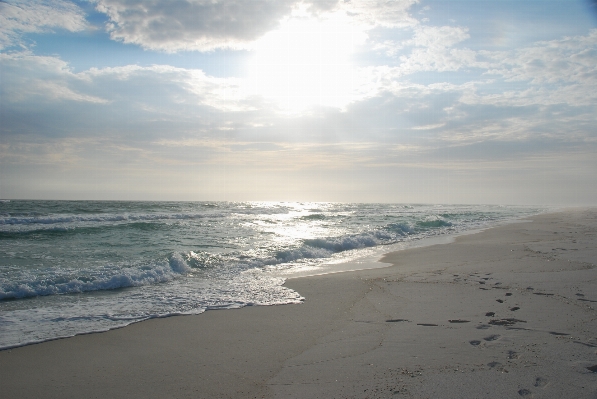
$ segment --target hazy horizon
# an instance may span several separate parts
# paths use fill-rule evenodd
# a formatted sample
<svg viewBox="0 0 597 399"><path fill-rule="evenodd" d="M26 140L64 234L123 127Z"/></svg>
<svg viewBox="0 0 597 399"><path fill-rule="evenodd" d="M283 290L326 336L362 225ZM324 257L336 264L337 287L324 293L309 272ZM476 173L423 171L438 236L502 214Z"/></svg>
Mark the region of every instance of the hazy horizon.
<svg viewBox="0 0 597 399"><path fill-rule="evenodd" d="M597 2L586 0L565 1L313 0L179 0L167 3L151 0L7 0L0 3L0 199L196 201L259 201L385 203L544 205L597 205Z"/></svg>

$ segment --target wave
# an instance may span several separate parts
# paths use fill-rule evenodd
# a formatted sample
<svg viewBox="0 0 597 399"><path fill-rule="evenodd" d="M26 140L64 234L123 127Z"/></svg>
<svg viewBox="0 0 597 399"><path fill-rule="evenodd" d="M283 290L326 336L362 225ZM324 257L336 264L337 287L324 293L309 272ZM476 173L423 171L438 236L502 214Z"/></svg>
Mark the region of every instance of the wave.
<svg viewBox="0 0 597 399"><path fill-rule="evenodd" d="M322 220L326 219L326 216L324 214L316 213L315 214L305 215L307 216L303 216L299 219L306 220Z"/></svg>
<svg viewBox="0 0 597 399"><path fill-rule="evenodd" d="M425 228L433 228L444 227L448 227L452 226L452 223L441 219L434 219L436 220L432 220L420 221L416 222L417 226L419 226Z"/></svg>
<svg viewBox="0 0 597 399"><path fill-rule="evenodd" d="M384 230L386 230L390 232L399 234L400 236L404 236L413 234L417 231L411 226L405 223L392 223L385 226Z"/></svg>
<svg viewBox="0 0 597 399"><path fill-rule="evenodd" d="M451 227L453 223L437 218L412 223L391 223L373 230L350 235L305 239L296 246L284 248L271 248L259 253L243 252L234 252L226 254L212 254L202 251L171 255L167 262L156 262L150 265L129 267L107 266L101 268L84 270L51 268L43 271L21 272L0 279L0 300L107 290L156 284L167 282L187 274L193 270L202 270L211 273L236 273L244 270L301 261L308 259L326 259L337 253L395 243L408 237L415 238L431 234L441 234L447 227ZM51 231L60 232L64 231L62 227L53 226ZM14 234L0 232L0 238L7 234Z"/></svg>
<svg viewBox="0 0 597 399"><path fill-rule="evenodd" d="M302 240L302 246L277 251L274 256L263 258L257 258L238 262L254 267L287 263L308 259L328 258L334 254L347 251L397 243L406 239L415 239L430 235L441 234L445 232L445 228L453 227L453 223L438 219L410 225L406 223L392 223L375 230L353 235L307 239Z"/></svg>
<svg viewBox="0 0 597 399"><path fill-rule="evenodd" d="M312 239L303 240L305 244L312 247L321 248L335 253L350 250L376 246L381 243L379 239L371 234L363 234L355 236L350 236L326 238Z"/></svg>
<svg viewBox="0 0 597 399"><path fill-rule="evenodd" d="M278 251L273 261L267 262L265 264L274 264L287 263L303 259L310 259L325 258L329 257L333 253L329 250L324 248L318 248L310 246L305 246L296 248Z"/></svg>
<svg viewBox="0 0 597 399"><path fill-rule="evenodd" d="M435 220L423 221L416 222L414 226L406 223L391 223L375 230L355 235L311 239L303 240L304 244L313 247L325 249L332 253L336 253L345 251L395 243L404 239L405 237L420 234L432 229L439 234L443 231L442 227L453 227L452 223L439 219Z"/></svg>
<svg viewBox="0 0 597 399"><path fill-rule="evenodd" d="M108 225L104 224L77 226L62 226L44 225L40 226L36 225L29 225L24 228L0 230L0 239L13 239L26 238L31 236L36 237L39 235L50 236L69 234L77 234L92 233L100 229L105 231L115 229L133 229L139 231L144 231L148 232L157 231L163 231L170 226L158 221L146 222L138 222Z"/></svg>
<svg viewBox="0 0 597 399"><path fill-rule="evenodd" d="M52 235L53 234L61 234L74 232L75 229L72 227L53 226L47 228L27 230L22 230L4 231L0 230L0 239L16 239L24 237L31 235L40 234Z"/></svg>
<svg viewBox="0 0 597 399"><path fill-rule="evenodd" d="M168 282L183 275L188 274L192 270L180 254L173 254L167 262L146 266L120 268L107 266L98 270L91 271L87 270L83 271L59 269L50 269L34 275L23 271L20 276L12 276L0 279L0 300L25 298L30 297L78 293L105 290L110 290Z"/></svg>
<svg viewBox="0 0 597 399"><path fill-rule="evenodd" d="M145 221L176 220L182 220L206 218L215 218L227 216L226 214L200 213L186 213L168 214L163 213L159 214L121 214L99 215L88 216L76 215L31 216L22 216L18 217L12 216L8 216L0 217L0 225L40 225L63 224L82 222L112 222Z"/></svg>

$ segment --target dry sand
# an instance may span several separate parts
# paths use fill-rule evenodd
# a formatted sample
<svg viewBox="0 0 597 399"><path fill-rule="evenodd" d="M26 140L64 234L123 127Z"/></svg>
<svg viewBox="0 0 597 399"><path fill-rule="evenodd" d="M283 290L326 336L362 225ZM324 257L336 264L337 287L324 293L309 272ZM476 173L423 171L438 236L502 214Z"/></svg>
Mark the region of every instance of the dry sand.
<svg viewBox="0 0 597 399"><path fill-rule="evenodd" d="M395 265L386 268L293 279L286 284L306 297L304 304L207 312L201 315L150 320L106 333L84 335L0 352L0 397L5 398L104 398L108 397L179 398L389 398L597 398L597 209L581 209L533 217L531 222L517 223L458 238L454 243L407 250L386 255L382 261Z"/></svg>

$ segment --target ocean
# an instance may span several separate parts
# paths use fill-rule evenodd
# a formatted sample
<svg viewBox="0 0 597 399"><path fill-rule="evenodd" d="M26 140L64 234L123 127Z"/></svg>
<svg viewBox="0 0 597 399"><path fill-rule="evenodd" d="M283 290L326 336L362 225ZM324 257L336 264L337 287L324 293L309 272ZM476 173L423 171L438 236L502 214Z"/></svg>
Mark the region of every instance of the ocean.
<svg viewBox="0 0 597 399"><path fill-rule="evenodd" d="M300 294L283 286L285 279L292 276L334 272L348 262L353 262L355 268L388 252L424 243L433 237L446 237L472 230L481 229L543 212L546 208L509 206L256 202L32 201L0 200L0 350L79 334L109 330L150 318L187 314L198 314L211 309L228 309L246 306L300 303L303 299Z"/></svg>

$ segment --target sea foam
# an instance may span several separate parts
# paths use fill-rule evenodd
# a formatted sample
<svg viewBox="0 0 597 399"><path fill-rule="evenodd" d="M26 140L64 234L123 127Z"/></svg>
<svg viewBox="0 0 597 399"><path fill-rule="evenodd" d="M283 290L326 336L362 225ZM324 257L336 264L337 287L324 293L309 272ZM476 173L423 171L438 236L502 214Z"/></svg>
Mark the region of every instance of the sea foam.
<svg viewBox="0 0 597 399"><path fill-rule="evenodd" d="M79 270L51 268L45 270L17 271L0 278L0 300L52 295L78 293L103 290L112 290L121 288L132 287L168 282L190 272L191 269L179 254L173 254L168 261L158 264L122 268L109 265L99 269L89 270Z"/></svg>

